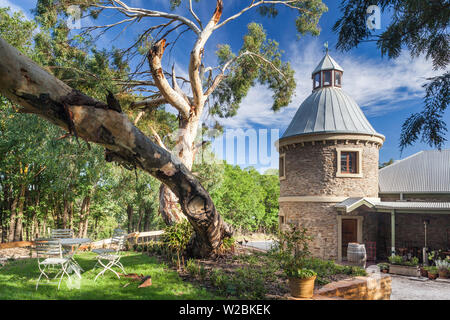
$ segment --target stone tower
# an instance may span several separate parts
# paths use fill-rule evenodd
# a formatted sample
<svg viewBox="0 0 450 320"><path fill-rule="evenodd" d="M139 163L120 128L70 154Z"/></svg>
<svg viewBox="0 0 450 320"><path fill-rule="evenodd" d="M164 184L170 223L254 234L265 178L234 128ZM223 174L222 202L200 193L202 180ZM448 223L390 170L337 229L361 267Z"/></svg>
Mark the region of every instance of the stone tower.
<svg viewBox="0 0 450 320"><path fill-rule="evenodd" d="M374 130L355 101L342 89L344 71L327 52L312 74L313 90L311 94L301 105L286 131L278 143L280 158L280 206L279 221L281 228L291 223L306 226L314 238L310 248L314 256L327 259L338 259L338 226L342 218L335 209L335 205L349 198L378 198L378 178L379 150L384 143L385 137Z"/></svg>

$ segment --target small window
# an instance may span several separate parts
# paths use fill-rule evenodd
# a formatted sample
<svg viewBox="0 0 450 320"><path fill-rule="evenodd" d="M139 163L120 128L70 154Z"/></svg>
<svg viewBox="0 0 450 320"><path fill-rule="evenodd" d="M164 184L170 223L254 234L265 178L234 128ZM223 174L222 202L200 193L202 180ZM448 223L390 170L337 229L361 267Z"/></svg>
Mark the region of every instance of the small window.
<svg viewBox="0 0 450 320"><path fill-rule="evenodd" d="M314 89L319 88L321 84L321 76L320 72L314 75L314 83L313 85Z"/></svg>
<svg viewBox="0 0 450 320"><path fill-rule="evenodd" d="M280 220L280 224L283 225L285 224L285 220L284 216L279 216Z"/></svg>
<svg viewBox="0 0 450 320"><path fill-rule="evenodd" d="M280 154L279 163L279 178L281 179L285 179L285 154L281 155Z"/></svg>
<svg viewBox="0 0 450 320"><path fill-rule="evenodd" d="M332 71L324 71L323 74L324 79L323 82L323 86L331 86L332 84Z"/></svg>
<svg viewBox="0 0 450 320"><path fill-rule="evenodd" d="M342 86L342 73L338 71L335 71L335 86L340 87Z"/></svg>
<svg viewBox="0 0 450 320"><path fill-rule="evenodd" d="M342 152L341 155L341 173L357 173L357 152Z"/></svg>

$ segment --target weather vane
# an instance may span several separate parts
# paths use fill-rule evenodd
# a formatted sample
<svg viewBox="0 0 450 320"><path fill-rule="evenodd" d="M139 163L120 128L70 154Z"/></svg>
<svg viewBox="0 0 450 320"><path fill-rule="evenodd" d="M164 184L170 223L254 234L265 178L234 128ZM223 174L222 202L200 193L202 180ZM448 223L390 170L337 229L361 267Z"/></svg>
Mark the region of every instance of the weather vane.
<svg viewBox="0 0 450 320"><path fill-rule="evenodd" d="M324 48L326 49L326 53L328 54L329 48L328 41L324 43Z"/></svg>

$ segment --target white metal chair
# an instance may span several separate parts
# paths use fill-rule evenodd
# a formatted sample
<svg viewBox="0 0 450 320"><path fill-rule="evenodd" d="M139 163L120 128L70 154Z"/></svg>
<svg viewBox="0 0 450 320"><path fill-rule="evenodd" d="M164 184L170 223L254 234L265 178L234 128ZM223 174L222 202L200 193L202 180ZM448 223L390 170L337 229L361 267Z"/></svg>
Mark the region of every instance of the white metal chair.
<svg viewBox="0 0 450 320"><path fill-rule="evenodd" d="M97 274L94 281L96 281L98 277L104 274L108 269L112 272L120 279L119 275L116 271L111 268L115 266L119 267L124 274L126 273L123 266L120 261L121 255L121 251L125 244L127 233L120 229L115 229L110 243L109 248L101 249L97 249L91 250L99 255L96 258L97 262L94 268L100 265L103 267L103 270Z"/></svg>
<svg viewBox="0 0 450 320"><path fill-rule="evenodd" d="M52 229L51 233L51 237L54 239L69 239L74 238L74 231L71 229ZM72 265L72 270L74 270L77 275L81 278L81 276L79 270L84 271L78 263L73 257L75 253L72 246L71 250L68 250L63 247L63 253L64 257L70 259L70 261Z"/></svg>
<svg viewBox="0 0 450 320"><path fill-rule="evenodd" d="M58 285L58 291L62 280L65 274L70 278L67 268L69 264L69 258L64 258L62 254L62 248L61 244L58 240L52 239L42 239L36 239L35 241L38 266L40 273L36 286L36 290L37 290L41 277L45 276L49 282L51 280L47 274L50 270L48 269L59 270L54 278L55 279L61 274Z"/></svg>
<svg viewBox="0 0 450 320"><path fill-rule="evenodd" d="M59 239L74 238L74 233L72 229L52 229L51 233L51 237L55 239Z"/></svg>

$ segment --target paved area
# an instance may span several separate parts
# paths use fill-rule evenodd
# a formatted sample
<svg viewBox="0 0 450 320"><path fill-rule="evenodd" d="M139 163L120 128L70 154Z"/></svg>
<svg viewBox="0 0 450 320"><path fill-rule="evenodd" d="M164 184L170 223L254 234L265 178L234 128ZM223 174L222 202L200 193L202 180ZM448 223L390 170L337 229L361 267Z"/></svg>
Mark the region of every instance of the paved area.
<svg viewBox="0 0 450 320"><path fill-rule="evenodd" d="M391 300L450 300L450 281L438 280L423 280L424 278L416 278L421 280L414 280L408 277L403 276L391 275L392 279L392 289Z"/></svg>
<svg viewBox="0 0 450 320"><path fill-rule="evenodd" d="M247 246L255 248L266 251L270 250L273 245L274 245L274 241L270 240L266 240L268 241L250 241L245 244Z"/></svg>

